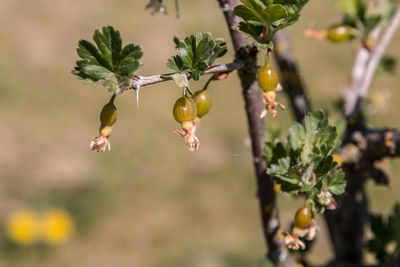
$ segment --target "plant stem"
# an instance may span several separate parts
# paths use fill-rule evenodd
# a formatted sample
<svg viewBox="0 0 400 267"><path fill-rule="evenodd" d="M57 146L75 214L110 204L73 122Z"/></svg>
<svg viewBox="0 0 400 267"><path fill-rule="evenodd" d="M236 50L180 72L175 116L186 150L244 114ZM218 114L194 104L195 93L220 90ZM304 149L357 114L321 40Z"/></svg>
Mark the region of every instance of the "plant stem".
<svg viewBox="0 0 400 267"><path fill-rule="evenodd" d="M235 49L237 60L245 64L237 71L241 80L242 92L245 103L245 110L247 115L248 125L251 141L254 168L255 168L257 184L257 194L259 201L259 205L263 230L264 234L264 238L268 246L268 257L279 267L290 267L294 266L294 262L288 253L280 238L278 238L277 233L280 225L273 183L270 177L266 172L267 166L267 162L263 159L264 151L263 151L265 132L265 125L263 120L259 116L263 108L261 104L261 97L256 78L257 70L257 51L254 46L250 46L248 40L243 34L236 30L237 22L237 18L230 10L237 5L237 0L218 0L220 6L224 13L225 18L230 31L232 42Z"/></svg>

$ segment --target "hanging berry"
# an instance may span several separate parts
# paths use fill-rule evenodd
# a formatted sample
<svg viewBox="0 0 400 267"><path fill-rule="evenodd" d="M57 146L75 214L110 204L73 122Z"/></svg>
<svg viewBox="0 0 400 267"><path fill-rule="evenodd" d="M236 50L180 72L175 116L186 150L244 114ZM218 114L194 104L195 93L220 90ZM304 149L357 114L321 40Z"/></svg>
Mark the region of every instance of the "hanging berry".
<svg viewBox="0 0 400 267"><path fill-rule="evenodd" d="M99 136L93 139L90 146L92 151L96 150L98 152L103 152L107 150L110 151L111 147L110 143L108 139L110 135L112 130L112 126L114 125L117 120L117 110L114 104L114 100L116 95L113 95L108 103L105 105L103 107L100 114L100 122L101 124L99 130Z"/></svg>
<svg viewBox="0 0 400 267"><path fill-rule="evenodd" d="M344 25L337 25L329 28L327 32L327 39L333 42L337 43L347 41L353 36L352 33L352 29L350 26Z"/></svg>
<svg viewBox="0 0 400 267"><path fill-rule="evenodd" d="M204 90L196 92L193 98L196 104L197 110L197 117L201 118L203 116L209 112L211 106L212 100L211 102L211 97L208 92L207 90Z"/></svg>
<svg viewBox="0 0 400 267"><path fill-rule="evenodd" d="M176 121L181 124L181 129L176 129L173 131L180 136L184 138L189 150L193 151L198 148L200 144L199 139L195 136L195 132L196 128L195 121L197 114L197 109L196 102L191 98L185 96L181 96L183 97L178 98L175 103L173 109L173 115Z"/></svg>
<svg viewBox="0 0 400 267"><path fill-rule="evenodd" d="M280 86L277 73L273 67L269 65L268 60L268 55L266 55L265 60L265 64L258 73L258 82L259 86L263 91L262 98L264 105L265 103L265 108L260 115L260 118L263 118L269 111L274 118L277 117L277 113L276 107L280 107L282 110L286 109L284 105L276 101L276 91L282 90Z"/></svg>
<svg viewBox="0 0 400 267"><path fill-rule="evenodd" d="M260 70L258 74L258 82L259 86L264 92L273 91L277 88L278 84L278 76L276 71L270 65L266 64Z"/></svg>
<svg viewBox="0 0 400 267"><path fill-rule="evenodd" d="M296 227L302 229L306 228L309 224L311 219L312 219L312 212L310 207L307 201L303 208L298 209L295 215L295 218L294 222Z"/></svg>
<svg viewBox="0 0 400 267"><path fill-rule="evenodd" d="M114 100L115 96L113 96L109 103L106 104L102 109L100 115L100 119L101 125L106 126L113 126L117 120L117 116L116 112L117 110L114 104Z"/></svg>

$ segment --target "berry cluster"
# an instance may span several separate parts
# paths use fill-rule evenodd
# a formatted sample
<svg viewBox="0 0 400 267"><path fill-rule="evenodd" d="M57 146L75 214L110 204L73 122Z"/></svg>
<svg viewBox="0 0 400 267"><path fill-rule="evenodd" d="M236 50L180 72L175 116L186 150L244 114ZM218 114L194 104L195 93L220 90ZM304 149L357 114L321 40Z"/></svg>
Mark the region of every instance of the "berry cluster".
<svg viewBox="0 0 400 267"><path fill-rule="evenodd" d="M197 92L190 97L186 96L187 90L184 90L184 95L176 100L173 109L173 115L176 121L181 124L181 128L173 130L175 133L184 138L189 150L192 151L199 148L200 142L195 134L200 118L209 112L211 105L211 98L209 94L206 90L202 90Z"/></svg>

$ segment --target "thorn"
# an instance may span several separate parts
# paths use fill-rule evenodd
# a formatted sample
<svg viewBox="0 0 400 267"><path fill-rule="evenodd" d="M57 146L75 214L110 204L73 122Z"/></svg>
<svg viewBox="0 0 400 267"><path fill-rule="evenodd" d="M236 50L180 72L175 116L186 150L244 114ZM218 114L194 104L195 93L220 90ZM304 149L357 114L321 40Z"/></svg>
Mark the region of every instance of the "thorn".
<svg viewBox="0 0 400 267"><path fill-rule="evenodd" d="M139 95L140 87L137 87L135 90L136 102L136 106L138 110L139 107Z"/></svg>

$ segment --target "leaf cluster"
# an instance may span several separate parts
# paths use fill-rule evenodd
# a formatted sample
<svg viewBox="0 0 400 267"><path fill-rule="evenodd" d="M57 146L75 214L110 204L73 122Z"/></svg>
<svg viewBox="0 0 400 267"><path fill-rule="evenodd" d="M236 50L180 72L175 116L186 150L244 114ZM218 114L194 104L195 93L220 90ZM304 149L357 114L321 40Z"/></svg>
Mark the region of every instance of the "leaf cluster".
<svg viewBox="0 0 400 267"><path fill-rule="evenodd" d="M242 18L243 20L239 25L239 29L251 39L260 50L273 49L272 38L273 34L277 31L292 24L298 20L301 10L308 1L309 0L241 0L242 4L237 6L233 9L234 14Z"/></svg>
<svg viewBox="0 0 400 267"><path fill-rule="evenodd" d="M206 32L197 34L197 36L191 35L187 37L182 41L176 37L173 39L176 45L177 55L168 60L167 66L173 70L181 74L185 74L197 81L207 68L213 65L216 59L226 54L227 50L225 41L221 38L214 39L210 33Z"/></svg>
<svg viewBox="0 0 400 267"><path fill-rule="evenodd" d="M270 164L267 172L275 182L281 185L281 190L292 195L304 195L309 201L314 211L318 213L323 212L326 207L333 201L332 194L342 194L345 189L344 172L333 159L333 155L338 149L340 142L340 137L337 133L336 127L329 125L328 119L322 111L318 111L313 114L309 113L305 116L304 126L296 121L289 129L289 135L285 140L281 141L277 138L270 140L265 143L265 160Z"/></svg>
<svg viewBox="0 0 400 267"><path fill-rule="evenodd" d="M377 260L381 262L388 262L400 252L400 205L398 202L394 207L391 215L385 218L381 215L375 215L371 214L369 219L370 223L370 227L374 237L367 242L367 249L375 254ZM392 243L392 250L388 252L388 248Z"/></svg>
<svg viewBox="0 0 400 267"><path fill-rule="evenodd" d="M366 38L373 29L378 26L383 26L387 24L393 15L395 10L395 6L397 5L396 0L381 0L377 1L365 0L335 0L335 3L344 11L345 15L344 23L360 30L363 34L363 38Z"/></svg>
<svg viewBox="0 0 400 267"><path fill-rule="evenodd" d="M96 30L93 37L96 46L90 42L85 40L80 40L78 44L77 52L81 60L76 61L76 66L72 72L75 75L89 83L99 84L100 85L109 86L115 90L127 85L129 76L143 64L139 60L143 54L140 46L132 44L128 44L122 48L122 42L119 31L114 30L113 26L104 26L101 31Z"/></svg>

